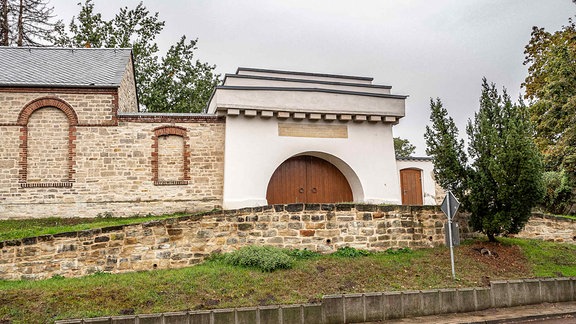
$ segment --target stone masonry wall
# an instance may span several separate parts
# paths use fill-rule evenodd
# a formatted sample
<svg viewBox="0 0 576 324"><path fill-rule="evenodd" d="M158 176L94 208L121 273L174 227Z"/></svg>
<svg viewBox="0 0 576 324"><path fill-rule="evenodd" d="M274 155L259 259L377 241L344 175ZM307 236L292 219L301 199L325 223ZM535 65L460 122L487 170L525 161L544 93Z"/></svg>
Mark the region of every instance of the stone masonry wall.
<svg viewBox="0 0 576 324"><path fill-rule="evenodd" d="M97 125L113 123L114 112L117 108L116 89L104 89L100 90L96 89L88 92L78 89L47 89L43 90L29 89L24 90L4 89L0 89L0 110L3 112L0 115L0 125L5 124L16 124L20 113L27 104L36 99L43 97L51 97L58 98L68 103L74 110L78 116L78 123L82 125L96 124ZM21 91L19 92L8 92L10 91Z"/></svg>
<svg viewBox="0 0 576 324"><path fill-rule="evenodd" d="M25 89L19 94L6 92L0 89L0 177L0 219L59 216L64 217L94 217L103 213L119 216L168 213L180 211L205 211L220 207L222 202L224 159L224 119L213 116L197 115L157 115L141 114L117 115L118 105L117 94L108 89L98 90L67 89L60 93L49 90L34 93ZM158 166L157 130L165 128L178 129L185 153L179 155L184 161L168 161L161 159ZM156 181L159 166L166 168L166 163L174 163L186 169L178 171L184 175L185 181ZM43 119L54 114L59 118Z"/></svg>
<svg viewBox="0 0 576 324"><path fill-rule="evenodd" d="M515 237L544 240L549 241L571 243L576 244L576 220L562 217L546 215L539 213L534 213L525 227L520 233L515 235Z"/></svg>
<svg viewBox="0 0 576 324"><path fill-rule="evenodd" d="M306 249L323 252L331 252L340 247L347 246L375 251L403 247L420 248L444 244L443 225L446 219L438 207L412 207L340 204L293 204L241 209L236 211L214 212L140 224L113 227L0 242L0 279L37 279L60 275L71 277L86 275L99 271L116 273L134 271L185 267L198 263L211 254L217 252L228 252L247 245L268 245L286 248ZM468 234L468 228L462 225L461 230L464 237Z"/></svg>
<svg viewBox="0 0 576 324"><path fill-rule="evenodd" d="M119 87L118 92L118 111L126 113L127 112L138 112L138 107L136 89L135 84L133 67L132 58L131 58L128 63Z"/></svg>

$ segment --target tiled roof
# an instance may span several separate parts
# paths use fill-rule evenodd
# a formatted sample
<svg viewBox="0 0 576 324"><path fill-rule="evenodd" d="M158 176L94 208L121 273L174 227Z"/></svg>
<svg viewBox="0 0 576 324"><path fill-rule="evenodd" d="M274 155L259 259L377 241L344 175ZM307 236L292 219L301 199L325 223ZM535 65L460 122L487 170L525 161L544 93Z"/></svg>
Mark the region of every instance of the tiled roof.
<svg viewBox="0 0 576 324"><path fill-rule="evenodd" d="M38 86L61 87L118 87L131 56L131 49L87 48L24 47L6 47L0 46L0 86Z"/></svg>

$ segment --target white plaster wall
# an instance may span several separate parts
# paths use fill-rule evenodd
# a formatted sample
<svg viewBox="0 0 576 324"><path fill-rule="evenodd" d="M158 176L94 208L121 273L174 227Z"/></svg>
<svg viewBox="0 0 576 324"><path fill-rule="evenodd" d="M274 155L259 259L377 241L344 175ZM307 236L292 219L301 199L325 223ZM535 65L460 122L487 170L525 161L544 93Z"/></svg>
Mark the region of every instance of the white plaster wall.
<svg viewBox="0 0 576 324"><path fill-rule="evenodd" d="M333 114L345 113L346 114L368 114L403 117L405 113L405 99L401 97L392 98L319 92L293 91L255 90L245 90L217 89L209 107L208 113L215 113L217 108L262 109L276 111L307 112L317 112Z"/></svg>
<svg viewBox="0 0 576 324"><path fill-rule="evenodd" d="M420 169L422 172L422 183L423 201L424 205L436 205L436 186L433 175L433 164L431 160L397 160L397 173L398 181L400 181L400 170L410 168ZM397 193L400 194L400 186Z"/></svg>
<svg viewBox="0 0 576 324"><path fill-rule="evenodd" d="M324 158L339 168L348 179L356 202L400 204L401 198L392 138L392 125L382 123L327 122L321 121L314 122L306 120L298 121L281 121L274 119L249 118L228 116L226 124L226 133L223 207L227 209L266 205L266 192L269 181L276 168L288 158L304 153ZM348 138L318 138L284 137L278 136L278 122L289 122L305 124L335 124L348 126Z"/></svg>

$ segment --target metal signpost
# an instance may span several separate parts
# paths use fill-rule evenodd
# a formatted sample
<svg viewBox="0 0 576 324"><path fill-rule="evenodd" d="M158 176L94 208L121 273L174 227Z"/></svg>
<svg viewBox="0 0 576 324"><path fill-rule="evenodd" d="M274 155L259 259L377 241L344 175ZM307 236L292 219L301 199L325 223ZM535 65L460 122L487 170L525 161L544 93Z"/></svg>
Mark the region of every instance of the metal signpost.
<svg viewBox="0 0 576 324"><path fill-rule="evenodd" d="M457 211L460 204L456 198L451 192L452 191L447 191L447 194L443 201L441 205L441 210L447 215L448 221L448 228L451 263L452 275L453 279L456 279L454 262L453 243L452 222L453 218Z"/></svg>

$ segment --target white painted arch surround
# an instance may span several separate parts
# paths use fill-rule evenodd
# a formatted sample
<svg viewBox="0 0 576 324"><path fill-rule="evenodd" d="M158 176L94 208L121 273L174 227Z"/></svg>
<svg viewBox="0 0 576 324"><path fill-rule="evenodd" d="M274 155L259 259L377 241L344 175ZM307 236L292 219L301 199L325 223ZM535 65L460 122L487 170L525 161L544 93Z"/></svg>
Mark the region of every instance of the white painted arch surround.
<svg viewBox="0 0 576 324"><path fill-rule="evenodd" d="M364 122L360 123L335 121L281 120L275 118L265 119L258 117L250 117L240 116L228 116L226 122L223 208L228 209L267 205L266 192L269 181L276 168L289 158L298 155L310 155L325 159L337 167L344 175L350 184L355 202L401 204L400 188L393 145L392 124ZM278 123L315 124L329 124L346 125L348 129L348 138L311 138L278 136Z"/></svg>

